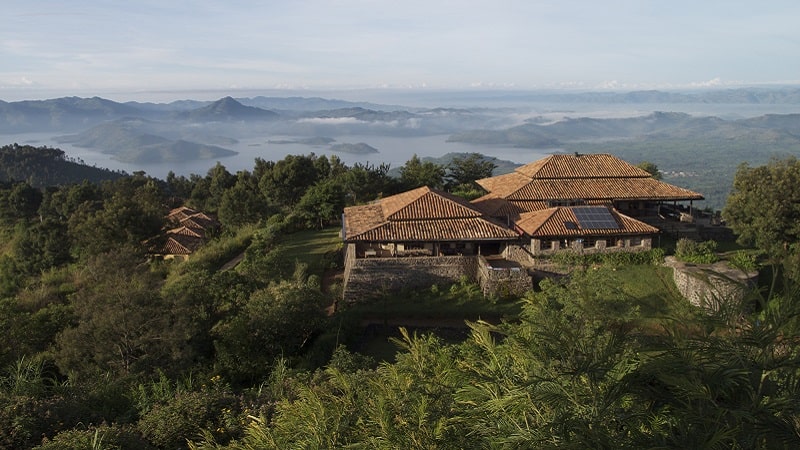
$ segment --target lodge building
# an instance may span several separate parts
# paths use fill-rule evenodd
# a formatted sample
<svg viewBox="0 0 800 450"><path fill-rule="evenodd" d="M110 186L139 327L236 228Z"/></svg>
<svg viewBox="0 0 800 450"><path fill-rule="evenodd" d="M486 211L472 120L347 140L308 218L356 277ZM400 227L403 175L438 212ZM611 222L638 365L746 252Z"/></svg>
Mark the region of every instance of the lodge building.
<svg viewBox="0 0 800 450"><path fill-rule="evenodd" d="M369 204L344 208L342 236L345 243L345 300L356 299L403 287L420 286L457 281L464 276L479 281L487 294L500 287L513 291L526 291L531 285L529 273L545 257L561 251L572 251L581 253L649 250L659 229L647 223L647 218L657 216L665 205L673 206L688 202L690 212L694 201L704 199L701 194L657 180L650 173L609 154L556 154L517 168L514 172L476 181L488 194L470 202L442 191L423 187L385 198Z"/></svg>

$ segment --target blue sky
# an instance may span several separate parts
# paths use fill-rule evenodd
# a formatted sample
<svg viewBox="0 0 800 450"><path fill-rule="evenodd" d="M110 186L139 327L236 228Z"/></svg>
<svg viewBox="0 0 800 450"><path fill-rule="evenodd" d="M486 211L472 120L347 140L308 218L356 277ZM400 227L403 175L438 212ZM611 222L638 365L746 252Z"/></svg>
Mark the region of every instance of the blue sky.
<svg viewBox="0 0 800 450"><path fill-rule="evenodd" d="M461 89L538 89L565 88L589 90L680 89L696 87L800 83L800 1L692 0L650 1L584 0L420 0L386 1L354 0L219 1L141 0L2 0L3 24L0 28L0 99L45 98L66 95L99 95L122 100L144 98L155 93L186 99L191 91L237 92L280 89L331 90L390 88Z"/></svg>

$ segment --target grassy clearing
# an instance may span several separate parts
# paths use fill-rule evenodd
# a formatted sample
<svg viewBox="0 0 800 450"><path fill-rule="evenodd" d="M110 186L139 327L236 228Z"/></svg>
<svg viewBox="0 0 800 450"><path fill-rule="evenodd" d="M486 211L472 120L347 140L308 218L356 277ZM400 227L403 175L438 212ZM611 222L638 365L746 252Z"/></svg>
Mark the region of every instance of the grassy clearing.
<svg viewBox="0 0 800 450"><path fill-rule="evenodd" d="M626 295L640 307L640 311L643 317L656 319L666 317L679 316L689 311L688 303L678 292L673 279L672 269L666 267L654 265L628 265L616 267L609 272L610 276Z"/></svg>
<svg viewBox="0 0 800 450"><path fill-rule="evenodd" d="M342 241L339 235L340 228L330 228L323 230L306 230L281 236L281 246L285 251L284 255L287 261L296 261L307 264L309 273L321 275L330 267L334 257L338 256L337 252L342 252Z"/></svg>

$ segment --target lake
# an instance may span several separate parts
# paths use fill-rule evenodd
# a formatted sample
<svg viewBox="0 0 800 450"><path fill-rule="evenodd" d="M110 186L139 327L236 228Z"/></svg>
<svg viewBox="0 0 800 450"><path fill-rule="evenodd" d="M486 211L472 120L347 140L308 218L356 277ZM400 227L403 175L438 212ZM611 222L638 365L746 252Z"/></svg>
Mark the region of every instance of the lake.
<svg viewBox="0 0 800 450"><path fill-rule="evenodd" d="M427 156L438 157L451 152L475 152L523 164L542 158L560 149L535 150L501 146L488 146L446 141L449 135L442 135L418 137L394 137L367 135L330 136L338 143L365 143L377 149L380 153L364 154L339 153L331 151L329 145L318 146L293 143L268 143L268 141L291 141L305 138L301 137L271 135L267 136L241 139L237 144L224 146L240 154L215 160L203 160L175 163L149 164L132 164L114 160L111 156L94 150L56 142L53 134L41 133L27 133L0 136L3 145L15 143L22 145L45 146L62 149L69 157L81 160L87 165L128 172L143 171L154 177L164 179L170 170L179 175L199 174L204 176L218 161L232 173L242 170L253 170L255 158L277 161L291 154L337 155L345 164L366 163L377 165L388 162L392 168L401 166L415 154L421 157Z"/></svg>
<svg viewBox="0 0 800 450"><path fill-rule="evenodd" d="M53 133L28 133L11 135L0 135L0 145L15 143L60 148L70 157L79 159L90 165L128 172L143 171L152 176L164 179L169 171L187 176L193 173L203 175L219 161L232 173L253 168L255 158L277 161L290 154L338 155L348 166L356 162L376 164L387 163L393 168L401 166L413 155L437 157L452 152L475 152L522 164L537 160L561 149L556 148L531 150L506 146L488 146L446 141L449 135L441 135L417 137L402 137L371 135L325 135L337 140L334 144L353 144L364 143L377 149L380 153L368 154L333 153L328 145L317 146L294 143L271 143L267 141L288 141L309 138L307 136L266 135L254 137L233 137L240 140L237 144L224 146L240 154L216 160L204 160L175 163L149 164L131 164L114 160L111 156L93 150L55 142ZM522 104L510 101L510 104L492 104L491 107L514 107L505 113L513 116L518 124L526 119L536 117L558 120L564 117L591 117L596 118L629 117L648 114L654 111L684 112L696 116L715 116L729 120L753 117L769 113L776 114L800 113L800 104L720 104L686 103L660 104L542 103ZM448 106L468 106L459 104L449 104Z"/></svg>

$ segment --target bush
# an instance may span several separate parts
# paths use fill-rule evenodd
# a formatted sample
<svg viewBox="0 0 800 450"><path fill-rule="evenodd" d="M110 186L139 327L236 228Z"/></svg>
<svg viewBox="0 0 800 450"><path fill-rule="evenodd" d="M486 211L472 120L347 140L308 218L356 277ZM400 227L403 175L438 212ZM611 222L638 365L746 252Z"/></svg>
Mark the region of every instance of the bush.
<svg viewBox="0 0 800 450"><path fill-rule="evenodd" d="M677 242L676 247L675 257L680 260L686 262L700 264L711 264L720 260L716 254L717 242L712 240L706 241L699 243L687 238L682 238Z"/></svg>
<svg viewBox="0 0 800 450"><path fill-rule="evenodd" d="M730 258L728 264L732 267L744 271L753 271L758 269L757 255L752 252L742 250L738 250Z"/></svg>
<svg viewBox="0 0 800 450"><path fill-rule="evenodd" d="M135 432L124 427L103 425L99 427L89 427L85 429L75 429L67 430L57 434L51 439L45 438L40 446L34 447L35 450L63 450L106 449L110 450L121 449L139 449L146 450L154 448L145 441Z"/></svg>
<svg viewBox="0 0 800 450"><path fill-rule="evenodd" d="M665 253L663 249L659 248L655 248L647 251L598 253L583 254L570 250L555 253L550 257L550 261L561 266L568 267L584 266L593 264L612 265L620 266L625 265L634 265L659 264L663 261Z"/></svg>
<svg viewBox="0 0 800 450"><path fill-rule="evenodd" d="M154 404L150 410L143 414L137 425L140 432L149 442L160 448L185 448L187 440L197 437L203 429L214 430L218 438L224 441L233 432L238 434L238 429L230 430L226 424L228 417L237 406L236 398L230 393L218 377L213 377L208 385L204 385L199 391L177 390L174 395L167 401Z"/></svg>

